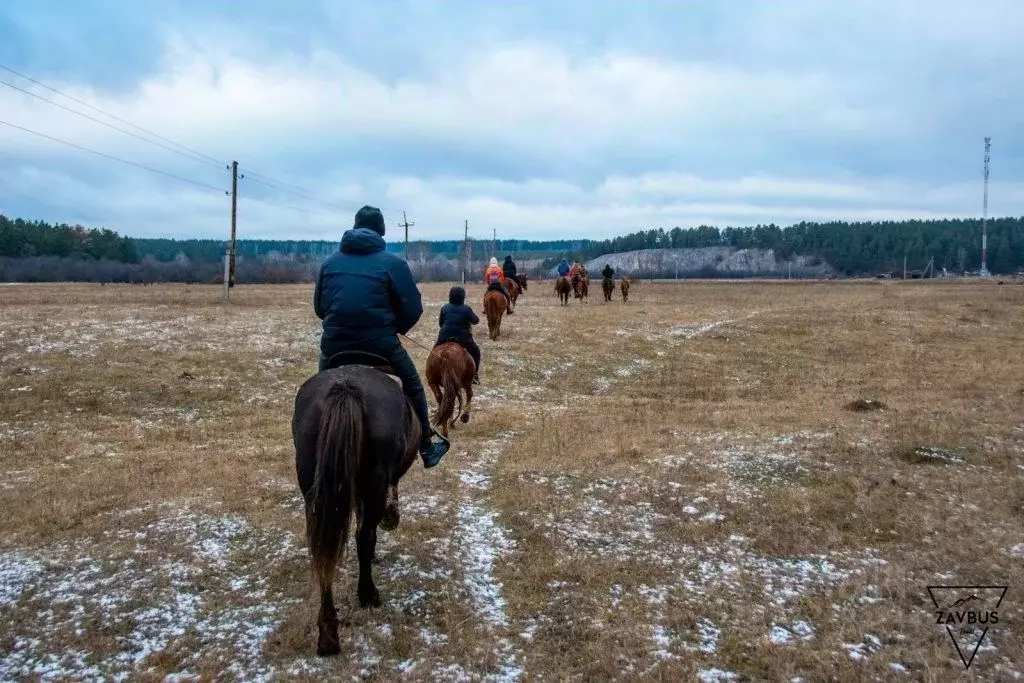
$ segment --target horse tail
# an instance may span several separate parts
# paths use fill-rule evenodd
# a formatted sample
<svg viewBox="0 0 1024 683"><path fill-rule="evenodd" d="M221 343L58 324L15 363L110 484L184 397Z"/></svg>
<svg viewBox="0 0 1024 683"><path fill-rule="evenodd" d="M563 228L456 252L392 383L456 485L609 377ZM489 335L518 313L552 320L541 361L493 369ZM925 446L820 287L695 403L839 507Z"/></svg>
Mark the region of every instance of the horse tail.
<svg viewBox="0 0 1024 683"><path fill-rule="evenodd" d="M322 398L316 453L314 481L307 500L307 538L312 558L313 569L322 586L331 584L335 567L347 543L363 441L363 413L358 389L347 384L334 384Z"/></svg>
<svg viewBox="0 0 1024 683"><path fill-rule="evenodd" d="M435 422L448 426L454 423L455 419L462 414L464 403L463 390L454 361L445 364L441 377L442 399L438 406ZM458 406L458 415L456 415L456 402Z"/></svg>

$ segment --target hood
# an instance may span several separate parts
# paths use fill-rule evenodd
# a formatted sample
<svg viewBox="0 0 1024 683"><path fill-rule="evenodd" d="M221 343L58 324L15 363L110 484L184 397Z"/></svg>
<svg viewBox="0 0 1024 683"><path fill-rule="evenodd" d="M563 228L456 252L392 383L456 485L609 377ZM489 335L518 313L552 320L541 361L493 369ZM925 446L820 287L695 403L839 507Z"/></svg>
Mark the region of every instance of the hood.
<svg viewBox="0 0 1024 683"><path fill-rule="evenodd" d="M367 228L354 228L344 232L340 246L342 252L350 254L370 254L382 251L386 248L386 244L383 238L374 231Z"/></svg>
<svg viewBox="0 0 1024 683"><path fill-rule="evenodd" d="M449 295L449 303L455 305L464 305L466 294L464 288L457 286L451 288Z"/></svg>
<svg viewBox="0 0 1024 683"><path fill-rule="evenodd" d="M496 258L492 257L489 262L490 267L491 266L495 266L499 264Z"/></svg>

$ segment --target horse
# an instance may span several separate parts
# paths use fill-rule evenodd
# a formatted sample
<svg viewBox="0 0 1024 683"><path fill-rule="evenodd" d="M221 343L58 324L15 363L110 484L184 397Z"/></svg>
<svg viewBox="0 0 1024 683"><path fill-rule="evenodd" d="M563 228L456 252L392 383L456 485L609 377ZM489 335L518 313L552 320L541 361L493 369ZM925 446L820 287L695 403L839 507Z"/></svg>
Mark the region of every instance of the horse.
<svg viewBox="0 0 1024 683"><path fill-rule="evenodd" d="M511 278L507 278L502 281L509 293L512 305L514 311L514 307L520 294L520 288L516 280Z"/></svg>
<svg viewBox="0 0 1024 683"><path fill-rule="evenodd" d="M605 277L602 281L602 286L604 297L606 302L610 302L615 288L615 284L613 279L609 277Z"/></svg>
<svg viewBox="0 0 1024 683"><path fill-rule="evenodd" d="M448 342L436 346L427 358L425 373L428 384L436 399L438 406L431 419L441 435L447 438L450 428L454 427L456 420L460 418L463 423L468 423L470 419L470 407L473 396L472 384L475 368L474 362L468 351L457 342ZM454 411L458 402L458 414Z"/></svg>
<svg viewBox="0 0 1024 683"><path fill-rule="evenodd" d="M579 293L579 297L584 303L588 299L589 293L589 286L590 280L588 275L585 274L580 277Z"/></svg>
<svg viewBox="0 0 1024 683"><path fill-rule="evenodd" d="M299 486L305 501L306 533L312 569L320 587L317 656L330 656L340 654L339 621L333 598L332 584L336 567L346 548L352 513L357 515L356 541L359 569L357 595L361 608L380 607L381 599L372 577L378 527L392 531L399 523L397 484L416 458L422 430L413 408L382 358L363 353L345 353L332 356L330 368L306 380L296 392L292 422L292 433Z"/></svg>
<svg viewBox="0 0 1024 683"><path fill-rule="evenodd" d="M505 297L500 291L490 289L484 294L483 306L487 320L490 339L495 340L500 336L500 330L501 320L507 308L507 303Z"/></svg>
<svg viewBox="0 0 1024 683"><path fill-rule="evenodd" d="M622 278L620 282L620 286L623 299L624 303L628 301L629 290L631 282L629 278Z"/></svg>
<svg viewBox="0 0 1024 683"><path fill-rule="evenodd" d="M528 277L525 274L518 274L516 277L517 281L521 288L524 294L527 290Z"/></svg>
<svg viewBox="0 0 1024 683"><path fill-rule="evenodd" d="M569 280L566 276L560 276L555 283L555 290L556 294L560 299L563 305L567 305L569 300L569 294L574 290Z"/></svg>

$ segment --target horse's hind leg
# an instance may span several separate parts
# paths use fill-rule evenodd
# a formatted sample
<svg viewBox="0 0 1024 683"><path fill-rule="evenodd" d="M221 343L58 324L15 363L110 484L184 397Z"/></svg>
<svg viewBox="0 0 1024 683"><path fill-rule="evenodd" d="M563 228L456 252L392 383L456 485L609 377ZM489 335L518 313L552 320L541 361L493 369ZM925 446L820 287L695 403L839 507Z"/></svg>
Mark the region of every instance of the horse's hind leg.
<svg viewBox="0 0 1024 683"><path fill-rule="evenodd" d="M472 403L473 393L472 385L471 383L465 386L466 402L465 407L460 420L464 423L468 423L470 419L471 401Z"/></svg>
<svg viewBox="0 0 1024 683"><path fill-rule="evenodd" d="M386 490L376 490L369 493L363 500L363 513L356 539L359 568L357 595L361 607L379 607L381 603L379 594L372 577L372 563L374 557L377 537L376 530L384 515L385 502L388 494Z"/></svg>
<svg viewBox="0 0 1024 683"><path fill-rule="evenodd" d="M313 570L317 578L320 591L321 602L317 623L318 627L317 656L332 656L340 653L340 642L338 632L339 622L333 596L332 584L337 561L333 552L329 551L327 556L316 556L312 557Z"/></svg>

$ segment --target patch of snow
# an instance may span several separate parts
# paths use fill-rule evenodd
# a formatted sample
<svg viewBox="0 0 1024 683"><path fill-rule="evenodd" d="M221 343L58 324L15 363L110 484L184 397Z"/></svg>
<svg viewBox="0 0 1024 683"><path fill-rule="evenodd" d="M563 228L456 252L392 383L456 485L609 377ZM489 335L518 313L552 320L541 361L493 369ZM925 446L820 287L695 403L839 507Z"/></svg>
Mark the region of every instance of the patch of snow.
<svg viewBox="0 0 1024 683"><path fill-rule="evenodd" d="M698 630L700 637L700 651L709 654L713 654L717 652L718 644L721 632L709 619L703 618L697 621Z"/></svg>
<svg viewBox="0 0 1024 683"><path fill-rule="evenodd" d="M295 563L302 551L290 537L255 529L237 517L215 517L163 504L148 509L160 511L158 520L141 527L129 518L145 510L121 512L122 526L95 539L80 538L74 544L62 543L33 553L9 552L0 555L0 598L7 607L33 614L33 619L15 621L18 631L11 634L17 647L0 657L0 680L29 677L118 680L151 672L150 656L167 652L182 667L175 676L197 678L199 661L216 651L234 677L259 681L271 672L261 661L264 639L277 628L282 608L296 601L267 589L267 561ZM75 648L77 640L96 627L115 635L116 652L88 665L89 656ZM195 633L206 645L201 652L174 647L176 642ZM216 598L231 595L228 605Z"/></svg>
<svg viewBox="0 0 1024 683"><path fill-rule="evenodd" d="M715 668L698 671L698 679L703 683L714 683L722 681L727 681L738 680L738 675L729 671Z"/></svg>
<svg viewBox="0 0 1024 683"><path fill-rule="evenodd" d="M842 643L841 646L847 653L850 658L855 661L863 661L882 649L882 643L879 638L871 634L866 634L862 642L858 643Z"/></svg>

